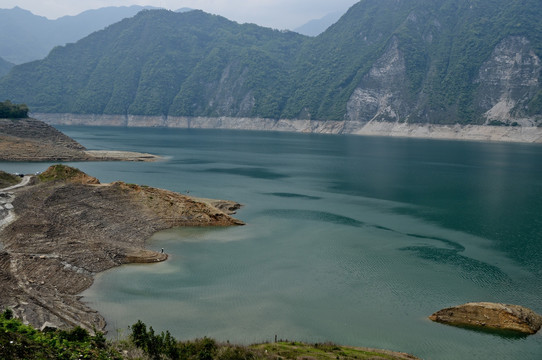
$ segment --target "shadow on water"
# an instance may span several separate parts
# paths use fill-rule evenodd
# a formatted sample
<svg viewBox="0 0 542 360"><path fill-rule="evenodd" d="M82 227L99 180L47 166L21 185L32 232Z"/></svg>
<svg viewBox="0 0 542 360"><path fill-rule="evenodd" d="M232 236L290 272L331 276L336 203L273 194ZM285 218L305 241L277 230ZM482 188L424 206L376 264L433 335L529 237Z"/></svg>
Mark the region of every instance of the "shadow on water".
<svg viewBox="0 0 542 360"><path fill-rule="evenodd" d="M497 282L512 283L512 280L501 270L497 267L475 259L458 254L461 250L453 249L438 248L433 246L407 246L399 250L412 252L420 258L441 264L447 264L459 267L464 271L468 273L472 280L478 283L487 283L489 280L493 283Z"/></svg>
<svg viewBox="0 0 542 360"><path fill-rule="evenodd" d="M422 259L439 264L446 264L460 268L464 273L468 274L469 278L481 286L498 283L507 284L513 284L511 278L499 268L482 261L459 254L465 250L465 247L454 241L443 238L410 233L404 233L390 228L375 224L369 224L353 218L323 211L288 209L275 209L264 212L266 215L288 219L315 221L360 228L362 227L373 228L393 233L412 238L431 241L429 244L408 246L400 248L399 250L408 252Z"/></svg>
<svg viewBox="0 0 542 360"><path fill-rule="evenodd" d="M320 211L304 210L278 209L274 210L265 211L264 213L271 216L290 219L305 220L310 220L348 226L359 227L365 226L365 223L352 218L327 212Z"/></svg>
<svg viewBox="0 0 542 360"><path fill-rule="evenodd" d="M289 177L285 175L267 170L268 169L258 167L254 168L247 168L239 167L237 168L214 168L203 170L200 172L213 173L219 173L232 175L236 175L254 178L261 179L275 180Z"/></svg>
<svg viewBox="0 0 542 360"><path fill-rule="evenodd" d="M476 333L488 335L508 340L513 341L525 340L532 335L523 333L518 331L502 329L496 329L484 327L479 327L471 325L453 325L449 324L441 323L443 325L458 328Z"/></svg>
<svg viewBox="0 0 542 360"><path fill-rule="evenodd" d="M262 193L265 195L269 195L277 197L288 198L300 198L310 200L318 200L323 199L320 197L312 196L301 194L293 193L276 192L272 193Z"/></svg>
<svg viewBox="0 0 542 360"><path fill-rule="evenodd" d="M465 247L460 244L456 242L441 238L415 234L408 233L404 235L406 235L410 237L427 240L433 240L441 242L453 248L457 251L460 252L465 250Z"/></svg>
<svg viewBox="0 0 542 360"><path fill-rule="evenodd" d="M207 160L197 159L175 159L175 160L171 162L176 164L193 165L203 165L215 163L215 162Z"/></svg>

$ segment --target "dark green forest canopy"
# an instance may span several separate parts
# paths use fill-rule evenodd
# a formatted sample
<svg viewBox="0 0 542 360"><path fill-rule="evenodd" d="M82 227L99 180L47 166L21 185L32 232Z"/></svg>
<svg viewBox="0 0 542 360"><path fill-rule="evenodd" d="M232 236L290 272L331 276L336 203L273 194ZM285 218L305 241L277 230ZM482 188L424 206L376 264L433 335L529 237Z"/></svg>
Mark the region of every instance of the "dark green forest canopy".
<svg viewBox="0 0 542 360"><path fill-rule="evenodd" d="M480 123L482 114L476 102L479 85L476 80L481 67L500 43L511 36L525 38L537 58L542 58L542 8L539 0L506 1L502 0L362 0L351 8L339 21L318 37L312 38L286 31L279 31L248 24L240 24L200 11L177 13L161 10L144 11L74 43L53 49L46 59L17 66L0 81L0 97L26 103L36 112L90 114L231 117L296 118L323 120L345 120L351 96L392 44L396 44L404 59L406 78L400 89L392 89L411 110L408 121L442 123ZM514 110L517 116L542 116L542 75L538 74L538 86L522 106Z"/></svg>
<svg viewBox="0 0 542 360"><path fill-rule="evenodd" d="M0 102L0 118L7 118L11 119L16 118L27 118L29 109L28 109L27 105L23 104L14 104L7 100L3 102Z"/></svg>

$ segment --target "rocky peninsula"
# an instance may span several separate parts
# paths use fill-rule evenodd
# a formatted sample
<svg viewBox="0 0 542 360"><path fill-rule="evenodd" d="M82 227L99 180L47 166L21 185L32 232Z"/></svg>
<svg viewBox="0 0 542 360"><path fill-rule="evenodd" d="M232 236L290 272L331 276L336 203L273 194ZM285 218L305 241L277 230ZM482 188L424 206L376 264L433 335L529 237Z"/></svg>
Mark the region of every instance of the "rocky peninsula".
<svg viewBox="0 0 542 360"><path fill-rule="evenodd" d="M119 182L103 185L96 179L76 169L56 164L39 176L28 178L28 185L2 192L2 197L9 199L0 214L3 218L12 216L0 229L1 246L0 251L0 308L10 307L22 321L38 328L49 326L68 328L78 325L89 330L103 330L106 322L101 315L80 301L80 293L93 284L94 274L128 263L150 263L166 260L168 255L145 248L146 241L157 231L178 226L227 226L244 224L213 205L212 201L196 199L170 191ZM225 209L239 209L238 203L221 201L220 206Z"/></svg>
<svg viewBox="0 0 542 360"><path fill-rule="evenodd" d="M53 127L39 120L28 118L22 118L18 119L0 119L0 161L29 161L33 162L46 161L153 161L160 158L151 154L117 151L89 151L85 147Z"/></svg>

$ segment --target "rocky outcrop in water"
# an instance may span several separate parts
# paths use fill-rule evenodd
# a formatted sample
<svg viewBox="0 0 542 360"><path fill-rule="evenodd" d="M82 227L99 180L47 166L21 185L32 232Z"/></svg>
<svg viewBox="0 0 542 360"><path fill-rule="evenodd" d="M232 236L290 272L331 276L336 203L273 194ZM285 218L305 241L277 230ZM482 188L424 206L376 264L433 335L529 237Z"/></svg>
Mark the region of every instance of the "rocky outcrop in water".
<svg viewBox="0 0 542 360"><path fill-rule="evenodd" d="M101 315L80 301L78 294L90 286L96 273L127 263L142 262L149 263L166 260L167 254L145 249L145 242L155 232L177 226L222 226L239 225L243 223L207 203L174 192L119 182L111 184L100 184L96 179L76 170L62 166L56 166L43 173L40 180L35 177L32 185L17 189L12 191L15 220L5 226L0 233L3 248L0 253L0 308L10 307L18 317L37 328L47 325L63 328L79 325L89 330L105 328L105 322ZM235 203L231 202L226 208L236 208Z"/></svg>
<svg viewBox="0 0 542 360"><path fill-rule="evenodd" d="M534 334L542 327L542 317L531 310L521 306L496 303L482 302L475 302L444 309L432 314L429 318L434 321L451 325L460 326L470 326L484 329L503 330L509 330L527 334Z"/></svg>

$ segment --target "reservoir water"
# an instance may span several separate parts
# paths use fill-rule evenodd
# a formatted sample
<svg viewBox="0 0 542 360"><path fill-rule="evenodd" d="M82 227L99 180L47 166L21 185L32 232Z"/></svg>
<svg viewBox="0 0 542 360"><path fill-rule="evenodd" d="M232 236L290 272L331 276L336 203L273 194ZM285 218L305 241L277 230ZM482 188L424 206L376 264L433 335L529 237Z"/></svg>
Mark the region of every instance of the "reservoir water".
<svg viewBox="0 0 542 360"><path fill-rule="evenodd" d="M118 180L163 188L196 196L235 200L245 205L236 216L248 225L229 228L178 228L158 233L147 243L150 249L164 248L171 258L162 264L124 266L98 275L94 285L84 293L84 301L105 315L110 337L127 336L128 326L140 319L159 332L168 329L179 340L205 336L242 343L272 341L275 337L312 342L331 341L346 345L375 347L407 352L425 359L542 359L542 333L526 337L515 337L456 328L431 322L427 317L442 308L473 301L502 302L527 306L542 315L542 145L447 141L231 131L82 127L58 127L90 149L109 149L148 152L164 156L166 160L153 163L96 162L71 164L106 182ZM8 171L29 172L43 170L50 164L0 163L0 168Z"/></svg>

